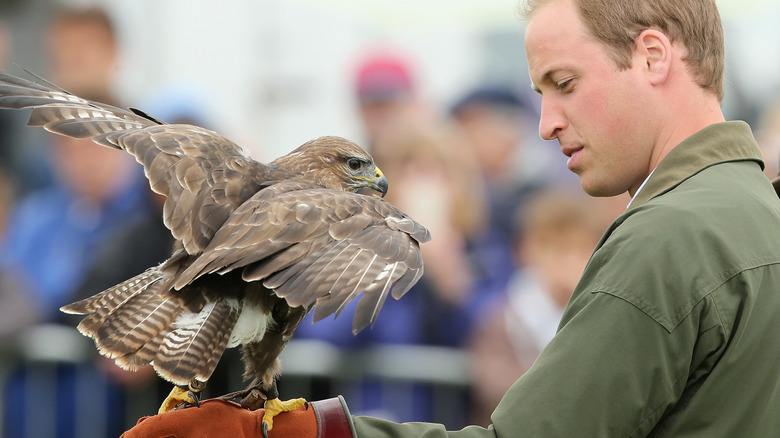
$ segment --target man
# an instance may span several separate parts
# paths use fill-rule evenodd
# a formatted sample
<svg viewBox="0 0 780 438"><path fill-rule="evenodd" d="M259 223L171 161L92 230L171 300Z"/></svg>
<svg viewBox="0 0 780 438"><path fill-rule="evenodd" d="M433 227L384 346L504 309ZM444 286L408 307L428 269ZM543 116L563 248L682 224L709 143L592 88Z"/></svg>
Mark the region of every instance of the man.
<svg viewBox="0 0 780 438"><path fill-rule="evenodd" d="M614 222L601 239L565 311L557 334L528 372L511 387L491 416L493 424L486 429L472 427L448 434L440 424L399 424L360 416L353 419L356 436L385 437L582 436L768 437L780 434L780 336L780 201L762 170L760 152L746 123L724 121L720 108L724 64L722 28L714 0L530 0L523 9L527 19L526 48L533 87L542 94L541 137L557 141L568 158L568 168L579 175L583 189L592 196L612 196L627 192L633 197L627 211Z"/></svg>

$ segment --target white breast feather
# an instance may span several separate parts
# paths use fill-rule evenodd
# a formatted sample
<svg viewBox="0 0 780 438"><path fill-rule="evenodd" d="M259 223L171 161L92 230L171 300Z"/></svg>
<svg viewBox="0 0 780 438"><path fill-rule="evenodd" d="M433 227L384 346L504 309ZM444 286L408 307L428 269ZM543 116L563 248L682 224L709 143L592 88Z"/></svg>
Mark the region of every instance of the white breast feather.
<svg viewBox="0 0 780 438"><path fill-rule="evenodd" d="M263 313L260 307L255 305L250 305L242 303L242 309L238 319L229 339L227 346L229 348L234 347L240 344L245 344L261 340L268 324L272 322L268 314Z"/></svg>
<svg viewBox="0 0 780 438"><path fill-rule="evenodd" d="M245 344L258 341L262 338L267 326L271 321L268 315L263 313L259 306L247 305L234 300L229 300L229 304L235 308L241 308L241 312L228 341L227 348L235 347L240 344ZM195 330L199 329L214 307L216 303L207 303L200 312L185 312L180 314L176 319L173 324L176 329Z"/></svg>

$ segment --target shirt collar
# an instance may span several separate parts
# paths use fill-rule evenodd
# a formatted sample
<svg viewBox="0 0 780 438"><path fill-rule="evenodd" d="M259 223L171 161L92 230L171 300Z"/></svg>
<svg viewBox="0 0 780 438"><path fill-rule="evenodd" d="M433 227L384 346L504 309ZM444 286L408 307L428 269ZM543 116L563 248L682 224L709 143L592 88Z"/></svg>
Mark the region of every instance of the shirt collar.
<svg viewBox="0 0 780 438"><path fill-rule="evenodd" d="M641 191L655 171L655 167L645 179L629 202L626 208L627 209L629 209L636 198L637 196Z"/></svg>
<svg viewBox="0 0 780 438"><path fill-rule="evenodd" d="M652 172L643 185L637 192L630 203L628 209L635 208L644 204L653 198L669 191L685 180L706 168L722 162L752 160L758 162L763 170L764 166L758 146L747 123L738 121L713 124L694 134L673 148Z"/></svg>

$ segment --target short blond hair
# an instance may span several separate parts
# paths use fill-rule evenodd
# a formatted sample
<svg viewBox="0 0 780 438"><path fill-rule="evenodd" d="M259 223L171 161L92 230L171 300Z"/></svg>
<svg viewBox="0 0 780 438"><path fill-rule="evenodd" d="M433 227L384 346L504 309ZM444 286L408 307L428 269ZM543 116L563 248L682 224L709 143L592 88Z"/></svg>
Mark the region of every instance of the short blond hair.
<svg viewBox="0 0 780 438"><path fill-rule="evenodd" d="M725 49L722 22L715 0L572 0L578 8L581 19L592 36L605 45L618 68L627 70L630 66L631 54L635 47L635 40L642 31L651 28L663 31L672 42L679 42L688 50L684 59L693 78L701 87L714 93L721 102L724 94ZM556 0L521 0L519 7L520 15L526 20L530 20L539 8Z"/></svg>

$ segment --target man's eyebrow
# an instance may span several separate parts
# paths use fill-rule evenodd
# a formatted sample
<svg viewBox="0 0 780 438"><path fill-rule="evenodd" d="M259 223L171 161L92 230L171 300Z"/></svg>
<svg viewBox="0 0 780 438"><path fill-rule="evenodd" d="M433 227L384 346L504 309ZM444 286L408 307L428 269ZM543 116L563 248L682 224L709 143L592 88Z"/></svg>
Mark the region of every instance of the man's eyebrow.
<svg viewBox="0 0 780 438"><path fill-rule="evenodd" d="M543 76L541 81L542 83L549 82L553 81L552 77L557 73L568 68L567 66L563 65L554 65L547 69ZM531 84L531 88L538 93L542 94L541 90L532 80Z"/></svg>

